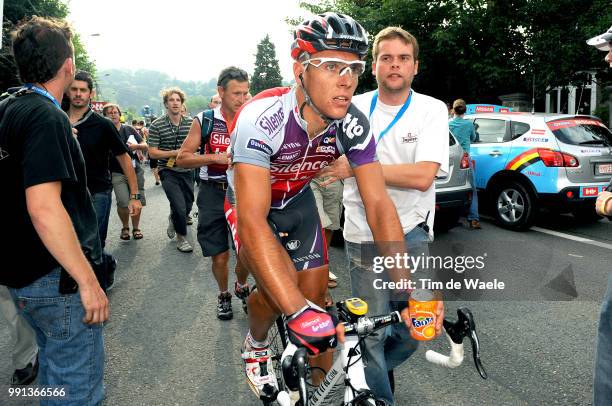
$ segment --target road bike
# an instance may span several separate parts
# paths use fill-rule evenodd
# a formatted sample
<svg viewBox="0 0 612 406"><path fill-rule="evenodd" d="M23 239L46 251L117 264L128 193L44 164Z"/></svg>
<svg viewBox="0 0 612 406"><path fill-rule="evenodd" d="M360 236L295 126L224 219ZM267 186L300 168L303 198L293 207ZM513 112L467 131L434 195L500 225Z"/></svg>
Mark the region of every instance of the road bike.
<svg viewBox="0 0 612 406"><path fill-rule="evenodd" d="M383 401L377 399L368 387L365 377L364 366L361 355L361 343L367 336L396 323L403 323L399 312L395 311L386 315L367 316L367 303L357 298L351 298L336 303L338 317L344 325L346 341L339 349L337 358L319 385L314 386L308 382L313 368L309 367L307 350L288 342L285 317L278 318L269 333L272 364L280 388L275 399L262 400L265 405L277 404L281 406L321 406L330 402L331 392L336 392L333 397L337 404L348 406L384 405ZM431 350L426 352L426 359L435 364L450 368L455 368L463 363L464 355L463 339L467 337L471 340L473 358L477 371L484 380L488 378L480 358L480 345L472 312L465 306L456 310L458 318L454 320L444 318L443 325L450 347L449 355L444 355ZM338 394L334 388L344 385L344 393Z"/></svg>

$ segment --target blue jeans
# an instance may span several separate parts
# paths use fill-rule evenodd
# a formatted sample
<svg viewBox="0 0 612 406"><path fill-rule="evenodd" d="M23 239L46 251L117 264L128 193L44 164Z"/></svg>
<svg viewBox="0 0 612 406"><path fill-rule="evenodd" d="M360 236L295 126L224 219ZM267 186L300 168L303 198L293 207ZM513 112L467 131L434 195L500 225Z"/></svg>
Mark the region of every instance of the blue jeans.
<svg viewBox="0 0 612 406"><path fill-rule="evenodd" d="M471 169L470 173L472 184L472 199L469 210L467 218L468 221L475 220L479 221L478 202L478 197L475 179L475 169L473 161L470 161Z"/></svg>
<svg viewBox="0 0 612 406"><path fill-rule="evenodd" d="M596 354L594 380L594 406L607 405L612 405L612 272L609 276L607 291L603 301L598 330L597 350Z"/></svg>
<svg viewBox="0 0 612 406"><path fill-rule="evenodd" d="M89 325L82 323L85 313L79 293L64 295L58 293L61 269L57 268L26 287L15 289L10 287L11 295L20 313L28 322L34 330L39 348L39 365L38 384L42 386L65 386L67 398L40 401L42 405L100 405L104 398L103 376L104 362L103 328L101 324Z"/></svg>
<svg viewBox="0 0 612 406"><path fill-rule="evenodd" d="M364 359L366 363L365 374L368 385L378 399L383 399L390 405L395 404L387 372L397 367L410 357L418 347L418 341L413 339L404 324L400 323L390 327L366 338L363 345ZM373 257L378 255L374 244L357 244L346 241L345 247L347 255L351 281L352 295L368 302L368 315L379 315L386 314L394 310L400 311L408 304L391 301L390 290L374 288L374 280L381 278L381 274L375 273L372 269ZM426 232L418 227L416 227L405 235L406 248L411 256L427 255L429 238Z"/></svg>
<svg viewBox="0 0 612 406"><path fill-rule="evenodd" d="M92 199L97 219L99 236L102 248L106 247L105 246L105 241L107 237L108 226L112 202L112 189L109 190L92 194Z"/></svg>

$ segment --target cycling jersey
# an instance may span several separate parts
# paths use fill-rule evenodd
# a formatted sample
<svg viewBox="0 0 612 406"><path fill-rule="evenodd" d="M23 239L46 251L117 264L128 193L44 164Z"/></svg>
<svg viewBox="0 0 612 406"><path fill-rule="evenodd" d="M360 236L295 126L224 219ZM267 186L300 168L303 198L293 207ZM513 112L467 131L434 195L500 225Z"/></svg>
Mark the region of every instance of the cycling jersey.
<svg viewBox="0 0 612 406"><path fill-rule="evenodd" d="M333 120L326 128L311 140L305 130L306 124L300 117L295 88L273 88L259 94L238 112L230 130L231 134L231 147L233 163L246 163L270 169L272 189L271 209L282 209L306 189L314 176L344 153L353 167L377 161L376 148L370 129L367 117L351 104L344 120ZM227 170L229 184L233 187L233 170Z"/></svg>
<svg viewBox="0 0 612 406"><path fill-rule="evenodd" d="M230 138L228 130L228 126L221 110L221 105L213 110L214 114L213 129L209 136L203 141L202 150L204 154L209 154L222 153L226 152L230 144ZM199 175L202 180L207 180L217 182L227 182L226 172L229 165L211 164L211 165L201 166ZM204 112L200 112L194 118L202 126L203 116Z"/></svg>

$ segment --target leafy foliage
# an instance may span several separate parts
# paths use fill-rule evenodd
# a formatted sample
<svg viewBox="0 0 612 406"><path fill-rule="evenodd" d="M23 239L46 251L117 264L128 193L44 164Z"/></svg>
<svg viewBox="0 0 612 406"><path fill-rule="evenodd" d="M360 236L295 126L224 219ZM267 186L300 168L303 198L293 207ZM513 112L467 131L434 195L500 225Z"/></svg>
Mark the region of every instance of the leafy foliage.
<svg viewBox="0 0 612 406"><path fill-rule="evenodd" d="M47 17L64 18L68 15L68 4L60 0L4 0L4 8L2 38L2 48L0 51L0 90L4 91L7 87L18 86L21 82L19 79L14 59L11 54L11 45L10 34L18 22L27 17L35 15ZM96 72L95 63L89 57L77 33L73 38L73 43L75 47L75 62L78 69L87 70L95 76Z"/></svg>
<svg viewBox="0 0 612 406"><path fill-rule="evenodd" d="M603 54L584 44L587 39L606 30L612 20L612 11L608 0L438 0L329 0L319 4L301 3L302 7L316 13L332 10L352 16L373 36L386 26L400 26L415 35L420 44L419 73L415 78L414 86L417 90L448 101L461 97L471 101L499 103L499 95L517 92L531 93L534 78L536 95L541 104L547 87L580 82L584 78L579 72L594 68L601 71L599 77L604 83L611 78L604 68ZM360 81L358 92L376 87L375 78L367 71ZM371 63L371 53L367 59Z"/></svg>
<svg viewBox="0 0 612 406"><path fill-rule="evenodd" d="M253 95L270 88L282 86L282 78L280 71L278 60L276 57L275 47L267 34L266 37L258 44L256 56L255 69L253 74L250 88Z"/></svg>
<svg viewBox="0 0 612 406"><path fill-rule="evenodd" d="M209 98L217 92L216 78L212 78L207 82L182 81L175 79L164 73L151 70L140 70L134 71L123 69L111 69L109 70L101 70L98 75L98 100L116 102L124 109L136 112L140 115L144 105L150 106L154 115L158 116L164 112L160 93L162 89L172 86L177 86L183 90L187 96L186 104L189 112L193 115L207 108Z"/></svg>

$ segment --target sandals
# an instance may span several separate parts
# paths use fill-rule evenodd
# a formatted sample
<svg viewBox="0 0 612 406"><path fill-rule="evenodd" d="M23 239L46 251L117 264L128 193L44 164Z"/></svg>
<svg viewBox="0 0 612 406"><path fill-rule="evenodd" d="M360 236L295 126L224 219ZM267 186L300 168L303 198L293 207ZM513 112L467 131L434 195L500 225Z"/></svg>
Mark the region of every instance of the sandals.
<svg viewBox="0 0 612 406"><path fill-rule="evenodd" d="M120 239L123 240L130 240L130 229L129 227L125 227L121 229Z"/></svg>
<svg viewBox="0 0 612 406"><path fill-rule="evenodd" d="M143 235L140 229L133 229L132 231L132 235L135 240L138 240L143 238Z"/></svg>

